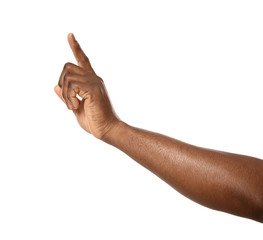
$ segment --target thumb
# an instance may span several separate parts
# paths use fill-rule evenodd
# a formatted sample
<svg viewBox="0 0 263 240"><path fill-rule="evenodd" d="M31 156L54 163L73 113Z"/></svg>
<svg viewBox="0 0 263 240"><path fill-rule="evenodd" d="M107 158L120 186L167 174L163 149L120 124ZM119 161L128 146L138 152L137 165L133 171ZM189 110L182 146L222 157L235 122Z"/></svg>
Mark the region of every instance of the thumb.
<svg viewBox="0 0 263 240"><path fill-rule="evenodd" d="M54 89L55 92L61 100L65 103L65 102L62 96L62 90L61 89L57 84Z"/></svg>

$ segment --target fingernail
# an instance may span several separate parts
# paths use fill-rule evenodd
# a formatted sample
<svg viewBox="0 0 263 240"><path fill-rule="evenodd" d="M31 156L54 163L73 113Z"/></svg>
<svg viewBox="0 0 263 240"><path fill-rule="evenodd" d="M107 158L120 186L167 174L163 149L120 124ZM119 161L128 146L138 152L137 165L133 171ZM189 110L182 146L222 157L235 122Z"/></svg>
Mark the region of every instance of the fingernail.
<svg viewBox="0 0 263 240"><path fill-rule="evenodd" d="M76 40L74 34L72 32L72 37L74 40L75 42Z"/></svg>

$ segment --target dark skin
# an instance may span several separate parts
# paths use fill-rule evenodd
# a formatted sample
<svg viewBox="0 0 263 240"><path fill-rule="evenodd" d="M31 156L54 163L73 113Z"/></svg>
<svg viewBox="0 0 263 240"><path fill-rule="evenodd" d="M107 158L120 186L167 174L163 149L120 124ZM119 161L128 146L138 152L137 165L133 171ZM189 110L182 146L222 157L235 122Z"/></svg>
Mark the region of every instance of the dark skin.
<svg viewBox="0 0 263 240"><path fill-rule="evenodd" d="M124 122L119 119L114 110L109 99L107 91L103 81L94 71L87 57L76 40L73 34L68 34L68 40L69 44L77 61L78 66L71 63L66 63L62 71L58 84L55 88L56 93L66 105L69 110L73 111L81 127L99 139L114 146L124 152L140 164L158 176L183 195L204 206L217 210L254 220L259 222L263 222L263 161L253 157L202 148L188 144L166 136L156 133L133 127ZM81 101L75 96L79 95L82 99Z"/></svg>

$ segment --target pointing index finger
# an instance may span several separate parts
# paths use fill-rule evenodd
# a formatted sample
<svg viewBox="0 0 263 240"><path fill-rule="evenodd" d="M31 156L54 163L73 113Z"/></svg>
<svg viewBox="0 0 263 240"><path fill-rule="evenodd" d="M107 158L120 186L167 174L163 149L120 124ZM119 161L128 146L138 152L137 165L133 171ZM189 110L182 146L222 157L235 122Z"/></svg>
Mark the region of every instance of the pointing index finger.
<svg viewBox="0 0 263 240"><path fill-rule="evenodd" d="M90 63L88 58L85 54L81 48L79 44L75 38L74 34L73 33L69 33L68 36L68 41L73 53L78 64L81 67L92 73L95 73Z"/></svg>

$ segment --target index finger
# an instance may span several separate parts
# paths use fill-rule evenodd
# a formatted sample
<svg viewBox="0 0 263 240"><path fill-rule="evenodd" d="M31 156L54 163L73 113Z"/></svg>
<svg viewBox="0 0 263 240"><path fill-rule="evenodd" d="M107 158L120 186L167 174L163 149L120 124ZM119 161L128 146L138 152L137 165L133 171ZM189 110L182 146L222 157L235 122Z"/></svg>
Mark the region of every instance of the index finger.
<svg viewBox="0 0 263 240"><path fill-rule="evenodd" d="M73 33L69 33L68 36L68 41L74 55L77 62L79 66L92 73L96 73L95 72L92 67L88 58L85 54L81 48L79 44L75 38L74 34Z"/></svg>

